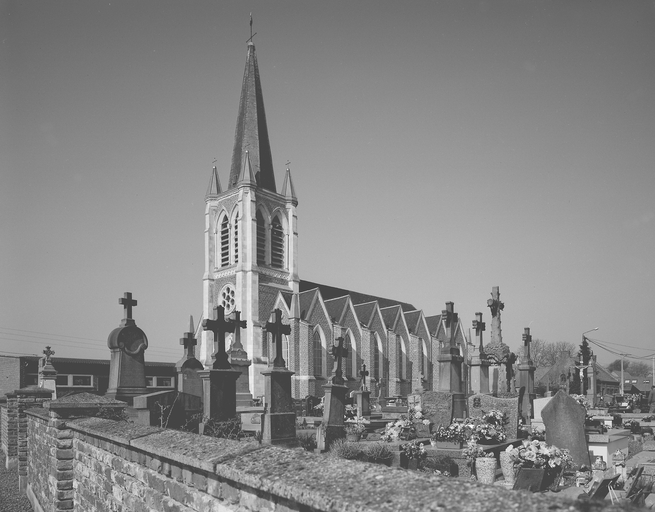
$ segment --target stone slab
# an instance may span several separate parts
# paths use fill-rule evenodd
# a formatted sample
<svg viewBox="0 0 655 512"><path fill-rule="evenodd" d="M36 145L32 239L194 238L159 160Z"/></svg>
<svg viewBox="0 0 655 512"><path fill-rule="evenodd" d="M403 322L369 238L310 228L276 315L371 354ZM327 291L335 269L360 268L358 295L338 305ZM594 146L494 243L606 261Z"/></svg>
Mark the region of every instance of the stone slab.
<svg viewBox="0 0 655 512"><path fill-rule="evenodd" d="M542 412L542 416L546 427L546 442L562 449L568 449L576 466L590 465L590 456L584 429L586 413L585 408L561 389L544 408Z"/></svg>
<svg viewBox="0 0 655 512"><path fill-rule="evenodd" d="M542 412L543 408L549 403L552 397L545 397L543 398L538 398L534 399L533 404L534 415L533 416L533 420L538 422L543 423Z"/></svg>
<svg viewBox="0 0 655 512"><path fill-rule="evenodd" d="M469 396L468 403L469 417L472 418L480 417L491 410L498 410L505 413L508 419L508 423L504 426L509 439L514 439L518 437L519 411L519 401L518 397L508 398L500 398L482 394L477 394Z"/></svg>
<svg viewBox="0 0 655 512"><path fill-rule="evenodd" d="M449 392L427 391L420 395L421 401L421 406L425 415L433 424L435 428L441 425L446 426L451 424L453 417L453 402L454 394Z"/></svg>
<svg viewBox="0 0 655 512"><path fill-rule="evenodd" d="M129 445L131 440L136 439L163 431L164 429L156 427L147 426L129 422L108 420L101 418L93 417L95 418L86 418L69 421L66 424L72 429L87 434L109 439L115 442Z"/></svg>

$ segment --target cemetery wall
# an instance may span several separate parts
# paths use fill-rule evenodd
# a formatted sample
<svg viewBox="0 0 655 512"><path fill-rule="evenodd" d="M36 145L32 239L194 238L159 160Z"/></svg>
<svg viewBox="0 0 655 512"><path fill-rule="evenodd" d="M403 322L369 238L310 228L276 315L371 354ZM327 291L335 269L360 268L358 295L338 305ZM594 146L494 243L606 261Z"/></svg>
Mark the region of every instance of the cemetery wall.
<svg viewBox="0 0 655 512"><path fill-rule="evenodd" d="M187 512L238 510L242 512L268 510L287 512L300 510L344 512L350 510L370 511L441 510L493 510L514 509L538 511L582 511L586 505L543 495L519 493L467 480L445 478L355 461L336 459L295 449L288 449L243 441L239 442L94 417L69 420L63 420L43 409L33 409L26 414L29 420L29 463L27 494L35 510L47 512L68 510L101 512L113 510ZM608 502L594 510L612 510Z"/></svg>
<svg viewBox="0 0 655 512"><path fill-rule="evenodd" d="M5 404L0 404L0 446L6 457L8 450L8 434L7 436L8 428L8 419L7 408Z"/></svg>

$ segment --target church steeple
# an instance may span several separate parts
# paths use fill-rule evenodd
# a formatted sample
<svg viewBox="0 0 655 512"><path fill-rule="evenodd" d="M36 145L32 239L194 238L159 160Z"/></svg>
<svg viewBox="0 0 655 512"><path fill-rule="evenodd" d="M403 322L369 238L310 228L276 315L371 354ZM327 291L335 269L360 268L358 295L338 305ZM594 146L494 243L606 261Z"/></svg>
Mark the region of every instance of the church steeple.
<svg viewBox="0 0 655 512"><path fill-rule="evenodd" d="M258 186L276 193L275 180L261 86L259 73L254 44L250 41L248 45L247 57L242 86L235 136L235 140L230 175L227 190L232 189L238 186L244 160L245 153L248 152L250 164Z"/></svg>

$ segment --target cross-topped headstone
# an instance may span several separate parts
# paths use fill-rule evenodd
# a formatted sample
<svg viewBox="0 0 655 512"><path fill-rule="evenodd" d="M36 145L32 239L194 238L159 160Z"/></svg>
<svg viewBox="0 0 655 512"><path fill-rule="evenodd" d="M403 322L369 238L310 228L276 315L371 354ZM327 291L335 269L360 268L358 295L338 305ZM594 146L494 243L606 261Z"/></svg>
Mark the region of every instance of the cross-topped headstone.
<svg viewBox="0 0 655 512"><path fill-rule="evenodd" d="M290 325L282 323L282 311L279 309L275 309L274 312L275 318L275 322L266 322L265 330L273 335L273 340L276 347L276 355L273 364L274 367L279 368L286 368L286 363L283 357L282 350L282 335L290 335L291 331Z"/></svg>
<svg viewBox="0 0 655 512"><path fill-rule="evenodd" d="M233 312L234 318L234 323L235 327L234 332L234 336L231 347L232 350L243 350L243 346L240 340L240 330L247 327L247 321L240 318L241 312L236 310Z"/></svg>
<svg viewBox="0 0 655 512"><path fill-rule="evenodd" d="M454 331L453 326L456 326L458 319L458 314L454 312L454 302L446 302L446 310L442 310L442 321L444 322L446 329L446 333L448 340L448 345L453 347L454 343L454 339L453 335Z"/></svg>
<svg viewBox="0 0 655 512"><path fill-rule="evenodd" d="M524 334L522 335L522 339L524 348L523 349L522 362L526 362L530 361L531 357L530 348L532 337L530 333L530 328L526 327L524 330Z"/></svg>
<svg viewBox="0 0 655 512"><path fill-rule="evenodd" d="M55 354L55 350L51 350L51 346L46 346L46 348L43 352L44 356L45 354L45 359L44 364L49 364L50 362L50 357Z"/></svg>
<svg viewBox="0 0 655 512"><path fill-rule="evenodd" d="M476 312L476 319L472 321L472 326L475 330L476 336L479 340L479 346L482 350L483 342L483 333L486 329L486 324L482 320L482 312Z"/></svg>
<svg viewBox="0 0 655 512"><path fill-rule="evenodd" d="M125 292L123 297L119 299L119 304L123 305L124 309L124 314L123 325L134 323L132 316L132 308L137 306L137 300L133 299L131 292Z"/></svg>
<svg viewBox="0 0 655 512"><path fill-rule="evenodd" d="M190 319L190 323L189 332L184 333L184 337L180 339L180 345L183 345L185 350L185 355L187 358L191 358L195 357L194 352L194 348L197 344L197 340L194 336L195 329L193 323L193 318L191 315Z"/></svg>
<svg viewBox="0 0 655 512"><path fill-rule="evenodd" d="M214 343L218 342L218 347L214 355L215 360L213 364L213 369L231 369L225 347L225 334L234 332L235 325L233 320L226 320L224 314L224 307L221 305L214 307L214 319L204 319L202 325L204 330L214 332Z"/></svg>
<svg viewBox="0 0 655 512"><path fill-rule="evenodd" d="M369 372L366 368L366 364L362 363L361 369L359 373L361 380L360 390L363 391L368 391L368 388L366 384L366 377L369 376Z"/></svg>
<svg viewBox="0 0 655 512"><path fill-rule="evenodd" d="M335 340L338 341L338 345L333 345L332 350L332 355L335 359L336 363L336 370L333 378L332 379L332 384L343 384L344 382L342 370L342 359L346 357L348 353L348 349L344 345L344 337L339 337Z"/></svg>

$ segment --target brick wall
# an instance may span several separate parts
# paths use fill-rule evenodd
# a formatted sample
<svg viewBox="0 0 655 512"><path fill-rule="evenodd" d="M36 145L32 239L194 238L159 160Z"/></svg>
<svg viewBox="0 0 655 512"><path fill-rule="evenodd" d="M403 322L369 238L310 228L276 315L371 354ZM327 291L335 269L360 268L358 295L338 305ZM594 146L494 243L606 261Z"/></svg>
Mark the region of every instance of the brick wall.
<svg viewBox="0 0 655 512"><path fill-rule="evenodd" d="M0 404L0 446L2 450L6 458L8 454L8 413L6 405L6 401L4 404Z"/></svg>

